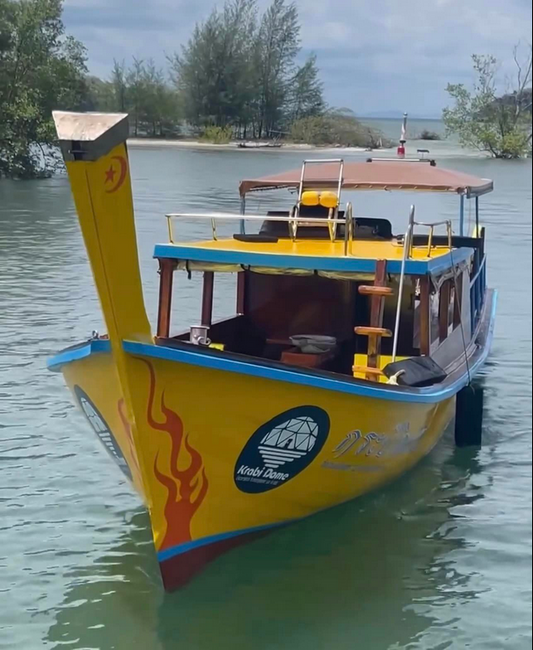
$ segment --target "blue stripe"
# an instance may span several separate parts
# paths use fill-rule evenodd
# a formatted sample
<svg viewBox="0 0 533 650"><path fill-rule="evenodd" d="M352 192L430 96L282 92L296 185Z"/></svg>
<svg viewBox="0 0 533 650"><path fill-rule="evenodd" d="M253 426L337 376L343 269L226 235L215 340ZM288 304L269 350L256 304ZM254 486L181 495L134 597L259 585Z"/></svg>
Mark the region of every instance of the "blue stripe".
<svg viewBox="0 0 533 650"><path fill-rule="evenodd" d="M223 250L207 248L181 246L167 244L156 246L154 257L187 261L207 262L211 263L289 269L297 269L338 272L375 273L376 259L363 259L348 257L331 258L296 255L283 255L268 253L245 252L234 250ZM426 260L408 260L405 272L410 275L422 275L442 272L452 267L454 262L458 264L471 258L475 251L470 248L462 248L452 254ZM393 260L388 262L388 273L397 274L401 273L402 260Z"/></svg>
<svg viewBox="0 0 533 650"><path fill-rule="evenodd" d="M123 346L127 353L179 362L190 365L240 374L354 395L399 402L435 404L453 396L468 384L468 375L466 371L461 378L448 386L423 389L409 389L398 387L371 386L367 383L309 375L288 370L263 366L259 364L226 358L222 356L196 352L193 348L189 350L180 350L158 346L124 341ZM63 365L84 359L94 354L111 352L111 345L109 340L95 340L75 348L67 349L48 361L47 367L54 372L60 371ZM490 330L482 353L469 369L473 376L486 361L491 347L498 300L498 293L494 290L492 309L490 317Z"/></svg>
<svg viewBox="0 0 533 650"><path fill-rule="evenodd" d="M196 549L211 545L215 543L232 539L244 535L252 534L283 527L289 525L298 520L291 520L285 522L265 525L258 527L225 533L204 538L161 551L157 555L159 562L163 562L177 556L182 555Z"/></svg>
<svg viewBox="0 0 533 650"><path fill-rule="evenodd" d="M62 366L72 362L82 360L94 354L105 353L111 353L111 344L109 340L94 340L76 347L66 349L47 361L47 367L50 371L57 372L61 371Z"/></svg>
<svg viewBox="0 0 533 650"><path fill-rule="evenodd" d="M379 385L371 385L367 382L310 375L280 368L266 366L256 363L226 358L223 354L212 354L205 352L198 352L191 346L191 350L182 350L128 341L123 342L124 351L133 355L162 359L210 369L250 376L358 396L368 397L388 401L409 403L436 404L454 396L468 384L469 378L466 370L459 379L449 385L440 385L424 389L411 389L402 387ZM482 353L470 367L470 374L474 376L486 360L490 351L497 300L495 292L491 317L491 329Z"/></svg>

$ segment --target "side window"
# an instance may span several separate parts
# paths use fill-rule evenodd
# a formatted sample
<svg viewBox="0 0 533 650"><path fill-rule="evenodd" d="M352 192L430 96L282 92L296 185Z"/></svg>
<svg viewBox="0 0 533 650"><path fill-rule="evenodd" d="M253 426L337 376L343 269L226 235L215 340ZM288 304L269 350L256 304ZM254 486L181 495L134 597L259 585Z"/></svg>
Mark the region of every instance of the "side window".
<svg viewBox="0 0 533 650"><path fill-rule="evenodd" d="M458 274L457 281L457 293L454 289L454 297L453 328L454 330L461 325L462 317L463 290L464 286L464 271Z"/></svg>
<svg viewBox="0 0 533 650"><path fill-rule="evenodd" d="M441 332L440 328L441 306L444 307L443 296L443 291L444 285L438 290L432 289L430 297L430 321L431 345L438 344L440 340L440 336Z"/></svg>
<svg viewBox="0 0 533 650"><path fill-rule="evenodd" d="M450 336L461 323L462 297L463 273L456 278L450 278L441 283L440 290L432 296L432 301L431 320L432 344L438 343L441 344Z"/></svg>

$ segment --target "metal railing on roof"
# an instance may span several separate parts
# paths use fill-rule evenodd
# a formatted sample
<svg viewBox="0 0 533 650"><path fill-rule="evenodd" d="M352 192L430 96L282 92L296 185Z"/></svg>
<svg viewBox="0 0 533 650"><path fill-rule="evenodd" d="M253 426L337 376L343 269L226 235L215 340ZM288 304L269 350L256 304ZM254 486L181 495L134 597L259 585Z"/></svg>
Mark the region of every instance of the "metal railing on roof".
<svg viewBox="0 0 533 650"><path fill-rule="evenodd" d="M214 241L218 240L218 232L217 221L236 221L241 222L242 220L261 223L270 222L287 223L289 227L289 233L293 241L296 241L299 226L308 226L313 225L318 226L329 227L332 242L336 241L336 227L339 225L345 225L349 223L354 217L348 218L348 214L354 215L350 204L348 205L346 218L328 218L295 216L295 209L287 216L255 215L244 216L240 214L226 213L174 213L166 215L168 223L169 237L170 243L175 244L174 234L173 221L178 220L210 221L211 223ZM346 230L352 232L353 237L354 228L349 226Z"/></svg>
<svg viewBox="0 0 533 650"><path fill-rule="evenodd" d="M354 239L357 219L354 215L352 204L348 202L344 218L329 218L297 216L297 207L293 208L290 215L284 216L262 215L248 215L243 218L242 214L217 212L209 213L172 213L167 215L169 238L170 243L175 244L173 221L181 220L207 221L211 223L213 240L218 241L218 221L233 221L240 222L244 219L251 222L263 223L268 222L288 224L288 228L292 241L296 241L300 226L320 226L328 228L331 242L337 242L337 226L345 226L344 245L344 255L349 256L352 252L352 244ZM441 226L446 226L448 237L448 246L451 250L453 246L453 231L452 222L448 220L431 223L418 222L414 220L415 212L413 207L410 217L408 230L403 241L406 260L412 257L414 245L414 231L416 227L429 228L428 243L428 258L431 258L434 245L435 229Z"/></svg>

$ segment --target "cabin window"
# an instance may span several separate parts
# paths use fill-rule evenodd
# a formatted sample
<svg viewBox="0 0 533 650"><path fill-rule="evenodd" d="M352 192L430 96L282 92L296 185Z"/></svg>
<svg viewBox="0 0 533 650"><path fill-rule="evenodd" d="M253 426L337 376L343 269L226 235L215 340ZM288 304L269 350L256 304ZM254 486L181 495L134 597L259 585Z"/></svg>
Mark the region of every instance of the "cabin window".
<svg viewBox="0 0 533 650"><path fill-rule="evenodd" d="M463 275L461 274L457 279L453 278L448 278L440 283L440 289L432 291L430 300L431 346L437 346L445 342L461 324L462 297Z"/></svg>
<svg viewBox="0 0 533 650"><path fill-rule="evenodd" d="M166 345L189 343L198 331L210 346L230 354L237 354L352 376L355 357L371 357L368 334L360 334L356 329L369 329L373 311L373 296L363 291L374 280L370 274L351 278L338 277L332 278L309 272L285 274L247 270L237 273L190 267L172 260L161 260L161 276L158 339ZM409 277L403 292L401 325L398 337L398 356L406 357L429 353L429 278ZM393 332L395 327L399 281L397 276L387 275L385 282L392 290L390 298L383 298L383 311L380 327ZM327 337L336 340L336 345L320 354L300 351L294 341L294 336ZM383 337L378 355L385 365L393 350L393 338ZM178 288L183 300L172 301L173 294ZM359 364L366 367L367 363L364 359Z"/></svg>
<svg viewBox="0 0 533 650"><path fill-rule="evenodd" d="M458 328L461 324L462 320L463 296L464 284L464 272L462 272L458 275L457 282L457 289L456 291L454 282L454 304L453 325L454 329Z"/></svg>

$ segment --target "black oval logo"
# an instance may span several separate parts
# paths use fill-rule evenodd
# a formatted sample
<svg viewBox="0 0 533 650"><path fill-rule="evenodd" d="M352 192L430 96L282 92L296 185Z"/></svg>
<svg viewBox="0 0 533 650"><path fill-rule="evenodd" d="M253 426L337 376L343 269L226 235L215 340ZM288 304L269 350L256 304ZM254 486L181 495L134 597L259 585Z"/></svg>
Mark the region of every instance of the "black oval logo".
<svg viewBox="0 0 533 650"><path fill-rule="evenodd" d="M263 493L278 488L294 478L304 470L316 459L327 440L330 428L330 418L326 411L316 406L302 406L282 413L260 427L250 440L239 457L235 470L235 481L237 488L243 492L251 494Z"/></svg>
<svg viewBox="0 0 533 650"><path fill-rule="evenodd" d="M79 386L75 386L74 391L79 403L81 409L97 435L109 453L116 462L121 470L128 479L132 480L132 474L120 447L106 421L93 402L85 392Z"/></svg>

